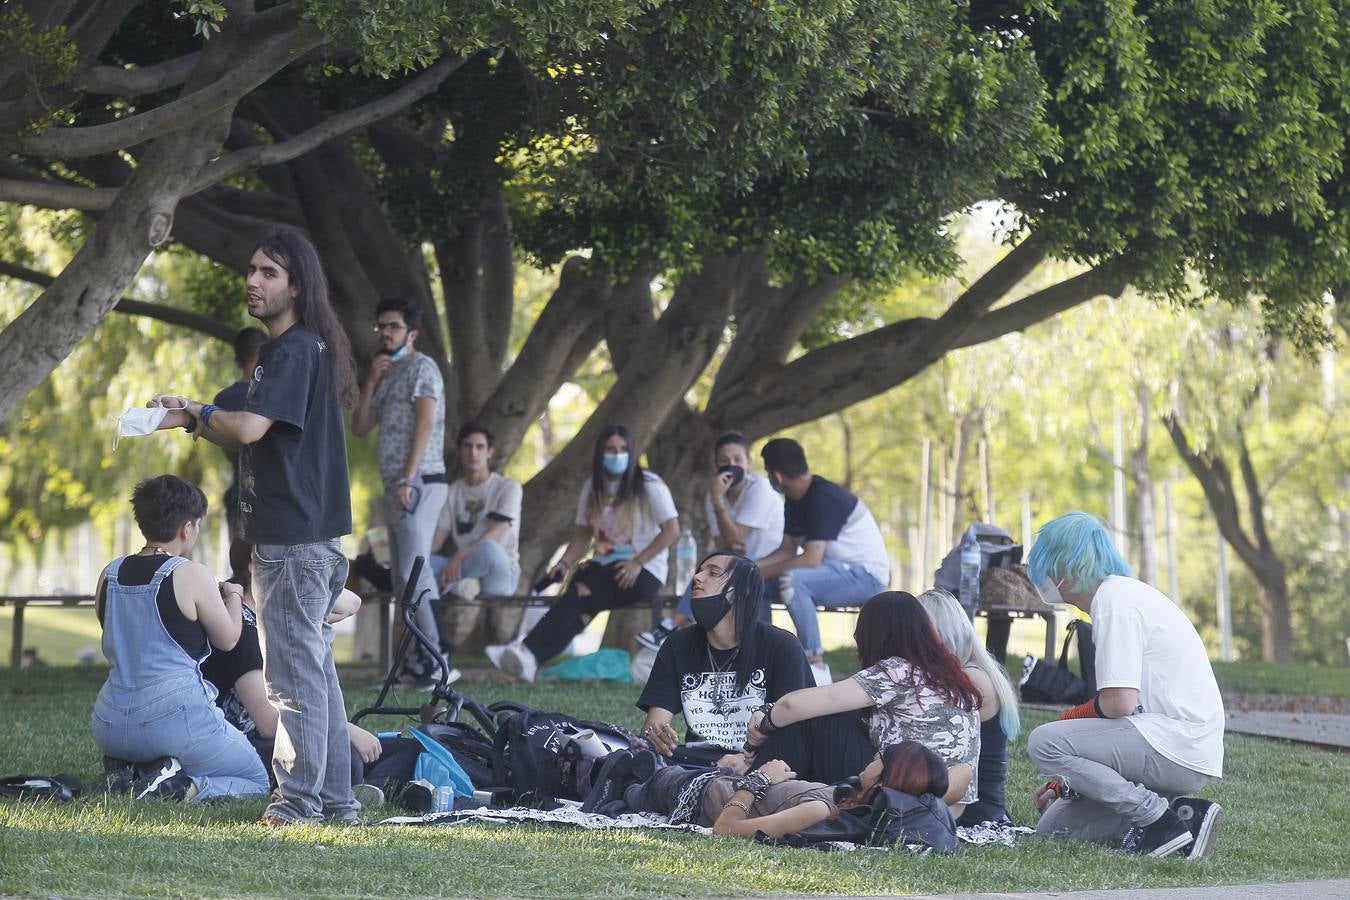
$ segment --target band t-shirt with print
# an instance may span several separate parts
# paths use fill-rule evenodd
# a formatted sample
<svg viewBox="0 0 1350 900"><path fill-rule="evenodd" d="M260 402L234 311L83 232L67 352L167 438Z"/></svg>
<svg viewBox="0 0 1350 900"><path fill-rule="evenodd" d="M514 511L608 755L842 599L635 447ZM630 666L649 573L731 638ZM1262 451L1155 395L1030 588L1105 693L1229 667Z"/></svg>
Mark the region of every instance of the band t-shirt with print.
<svg viewBox="0 0 1350 900"><path fill-rule="evenodd" d="M371 406L377 416L379 429L377 451L380 473L387 489L403 477L416 425L415 402L417 398L432 397L437 400L432 429L417 470L419 476L445 473L443 452L445 410L443 380L440 370L430 357L419 352L414 352L390 367L376 386L372 398Z"/></svg>
<svg viewBox="0 0 1350 900"><path fill-rule="evenodd" d="M720 650L707 644L696 625L682 628L667 638L659 649L647 683L636 705L645 712L654 707L685 715L686 742L707 741L730 752L742 749L753 710L790 692L815 684L797 637L782 629L766 625L761 628L751 675L743 692L736 691L736 674L740 649Z"/></svg>
<svg viewBox="0 0 1350 900"><path fill-rule="evenodd" d="M950 765L965 763L971 766L973 777L961 803L973 803L978 796L977 767L980 750L980 723L976 709L964 710L947 702L932 689L921 672L901 657L890 657L851 676L876 704L870 715L869 735L878 751L906 740L913 740L929 748Z"/></svg>
<svg viewBox="0 0 1350 900"><path fill-rule="evenodd" d="M261 439L240 449L240 506L246 538L250 543L292 545L330 540L351 532L352 525L344 417L335 386L331 349L313 332L298 323L262 347L249 387L245 410L274 421Z"/></svg>
<svg viewBox="0 0 1350 900"><path fill-rule="evenodd" d="M447 501L441 512L438 527L449 533L458 549L473 545L494 522L510 522L501 544L514 570L519 570L519 535L522 500L522 488L521 483L491 472L486 480L475 486L461 478L449 486Z"/></svg>

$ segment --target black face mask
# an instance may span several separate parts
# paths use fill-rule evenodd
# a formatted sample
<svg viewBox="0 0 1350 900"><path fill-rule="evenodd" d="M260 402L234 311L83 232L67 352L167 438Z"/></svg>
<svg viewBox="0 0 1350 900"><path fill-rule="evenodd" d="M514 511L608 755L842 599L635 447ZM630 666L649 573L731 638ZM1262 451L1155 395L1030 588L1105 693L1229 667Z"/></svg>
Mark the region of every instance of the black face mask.
<svg viewBox="0 0 1350 900"><path fill-rule="evenodd" d="M739 466L730 464L720 467L718 470L719 474L727 473L731 474L732 478L729 488L734 487L744 479L745 475L745 469Z"/></svg>
<svg viewBox="0 0 1350 900"><path fill-rule="evenodd" d="M731 610L732 602L725 588L722 592L708 597L691 597L692 614L696 624L705 631L712 631Z"/></svg>

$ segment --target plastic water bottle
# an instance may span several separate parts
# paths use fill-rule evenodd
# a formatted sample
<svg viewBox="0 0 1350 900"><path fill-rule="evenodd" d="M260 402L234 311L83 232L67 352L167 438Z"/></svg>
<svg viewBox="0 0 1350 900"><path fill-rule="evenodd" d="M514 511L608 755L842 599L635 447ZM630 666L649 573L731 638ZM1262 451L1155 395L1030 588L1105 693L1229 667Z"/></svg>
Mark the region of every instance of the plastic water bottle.
<svg viewBox="0 0 1350 900"><path fill-rule="evenodd" d="M686 529L681 535L676 544L675 587L676 591L682 591L685 585L690 583L694 574L697 556L697 543L692 533Z"/></svg>
<svg viewBox="0 0 1350 900"><path fill-rule="evenodd" d="M968 610L976 608L979 602L982 553L972 525L965 534L960 545L960 602Z"/></svg>

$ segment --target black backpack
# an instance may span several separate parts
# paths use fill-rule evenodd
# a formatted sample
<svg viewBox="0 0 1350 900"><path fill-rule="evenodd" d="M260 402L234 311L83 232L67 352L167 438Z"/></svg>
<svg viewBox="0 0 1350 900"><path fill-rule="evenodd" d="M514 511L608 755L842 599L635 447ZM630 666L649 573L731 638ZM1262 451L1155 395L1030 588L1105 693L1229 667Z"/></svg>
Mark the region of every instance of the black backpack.
<svg viewBox="0 0 1350 900"><path fill-rule="evenodd" d="M1075 619L1068 624L1057 664L1053 666L1046 660L1040 660L1029 654L1024 662L1024 669L1020 685L1020 696L1023 701L1076 705L1087 701L1096 695L1095 666L1095 646L1091 624ZM1082 676L1073 675L1068 662L1069 646L1077 637L1077 652Z"/></svg>
<svg viewBox="0 0 1350 900"><path fill-rule="evenodd" d="M547 712L508 702L499 702L489 707L499 719L492 757L492 778L495 786L511 788L519 805L538 804L554 799L582 800L590 793L593 778L603 760L584 758L570 738L590 729L612 749L651 749L649 743L622 726L603 722L580 720L566 714Z"/></svg>

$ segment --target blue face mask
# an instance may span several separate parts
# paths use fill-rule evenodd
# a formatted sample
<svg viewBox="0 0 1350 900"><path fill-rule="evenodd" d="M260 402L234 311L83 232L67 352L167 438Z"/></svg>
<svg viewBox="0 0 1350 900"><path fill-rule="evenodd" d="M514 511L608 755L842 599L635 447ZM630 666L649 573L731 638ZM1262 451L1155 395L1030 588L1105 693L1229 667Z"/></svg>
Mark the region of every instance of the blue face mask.
<svg viewBox="0 0 1350 900"><path fill-rule="evenodd" d="M406 356L408 352L408 345L407 342L397 351L388 355L392 361L397 362Z"/></svg>
<svg viewBox="0 0 1350 900"><path fill-rule="evenodd" d="M626 452L617 454L603 454L603 466L607 473L617 476L624 474L628 470L629 464L629 454Z"/></svg>

